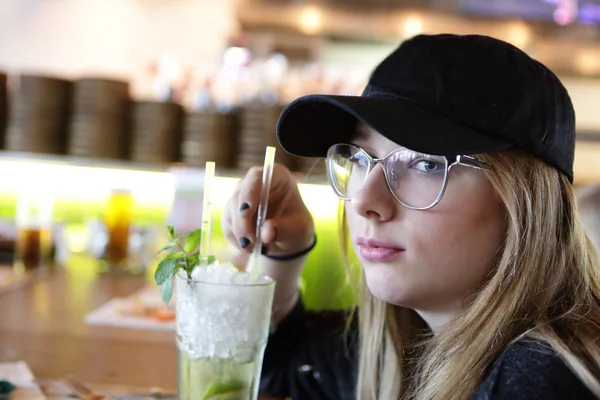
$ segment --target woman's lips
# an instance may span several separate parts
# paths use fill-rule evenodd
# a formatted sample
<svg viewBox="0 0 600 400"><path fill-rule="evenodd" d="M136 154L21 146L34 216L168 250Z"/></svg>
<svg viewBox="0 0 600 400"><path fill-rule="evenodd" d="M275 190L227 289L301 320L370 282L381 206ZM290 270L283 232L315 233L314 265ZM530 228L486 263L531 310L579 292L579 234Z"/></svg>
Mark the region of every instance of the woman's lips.
<svg viewBox="0 0 600 400"><path fill-rule="evenodd" d="M360 256L367 261L378 262L383 262L388 261L395 256L405 251L403 248L397 247L376 239L358 238L357 242L359 249Z"/></svg>
<svg viewBox="0 0 600 400"><path fill-rule="evenodd" d="M363 245L359 246L359 251L362 258L368 261L379 262L384 262L389 260L396 255L405 251L401 249L390 248L384 247L374 247Z"/></svg>

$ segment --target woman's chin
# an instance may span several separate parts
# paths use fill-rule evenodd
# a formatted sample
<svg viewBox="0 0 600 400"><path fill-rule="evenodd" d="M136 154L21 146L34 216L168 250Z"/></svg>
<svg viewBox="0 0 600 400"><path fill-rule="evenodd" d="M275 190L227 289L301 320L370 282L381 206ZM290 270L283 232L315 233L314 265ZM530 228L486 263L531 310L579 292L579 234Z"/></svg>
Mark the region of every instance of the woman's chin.
<svg viewBox="0 0 600 400"><path fill-rule="evenodd" d="M367 285L371 293L380 300L385 302L401 306L407 306L415 301L419 291L410 283L410 279L401 275L398 271L384 265L382 266L371 266L365 267L365 276Z"/></svg>

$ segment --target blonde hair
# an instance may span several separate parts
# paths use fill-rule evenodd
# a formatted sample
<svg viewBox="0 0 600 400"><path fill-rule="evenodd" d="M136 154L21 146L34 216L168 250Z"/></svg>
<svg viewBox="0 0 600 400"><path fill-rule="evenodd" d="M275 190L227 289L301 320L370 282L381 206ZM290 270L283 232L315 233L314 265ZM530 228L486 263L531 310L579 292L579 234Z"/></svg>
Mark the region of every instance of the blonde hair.
<svg viewBox="0 0 600 400"><path fill-rule="evenodd" d="M537 158L518 151L512 151L477 156L491 166L486 173L505 208L507 225L505 240L499 252L497 264L481 289L466 305L465 311L434 336L427 330L423 320L412 310L385 303L373 296L366 287L363 276L359 289L360 339L359 370L356 390L358 399L412 399L419 400L442 399L468 399L484 378L486 369L507 346L525 337L536 339L549 344L596 397L600 397L600 270L596 254L577 217L577 208L571 183L560 173ZM341 225L344 248L348 250L346 222L342 218Z"/></svg>
<svg viewBox="0 0 600 400"><path fill-rule="evenodd" d="M578 203L581 219L583 226L595 247L598 252L600 249L600 185L593 186L580 189L577 193Z"/></svg>

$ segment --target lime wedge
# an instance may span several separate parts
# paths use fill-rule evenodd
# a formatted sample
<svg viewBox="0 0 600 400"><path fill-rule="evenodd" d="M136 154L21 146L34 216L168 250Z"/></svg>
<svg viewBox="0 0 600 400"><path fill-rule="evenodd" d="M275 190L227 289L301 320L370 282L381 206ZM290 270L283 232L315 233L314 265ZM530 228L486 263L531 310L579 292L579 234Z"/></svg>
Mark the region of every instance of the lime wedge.
<svg viewBox="0 0 600 400"><path fill-rule="evenodd" d="M209 385L204 395L202 400L245 400L248 389L244 382L237 380L213 380Z"/></svg>

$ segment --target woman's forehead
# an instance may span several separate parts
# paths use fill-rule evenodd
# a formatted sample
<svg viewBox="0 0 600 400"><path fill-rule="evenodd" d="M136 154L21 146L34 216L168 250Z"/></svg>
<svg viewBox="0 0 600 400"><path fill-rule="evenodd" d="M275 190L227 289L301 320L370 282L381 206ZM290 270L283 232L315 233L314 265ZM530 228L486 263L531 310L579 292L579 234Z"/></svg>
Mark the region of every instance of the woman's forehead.
<svg viewBox="0 0 600 400"><path fill-rule="evenodd" d="M350 138L351 141L357 144L365 145L369 144L373 144L377 142L379 138L383 138L385 137L378 132L362 122L358 122L355 128L353 133ZM394 142L389 141L389 144L394 143ZM385 140L386 142L389 140Z"/></svg>
<svg viewBox="0 0 600 400"><path fill-rule="evenodd" d="M386 148L393 148L404 147L399 144L390 140L380 133L361 122L358 122L353 134L349 139L354 143L359 145L372 146L382 146Z"/></svg>
<svg viewBox="0 0 600 400"><path fill-rule="evenodd" d="M356 140L366 140L376 132L369 127L365 124L359 121L357 123L353 133L351 137L351 139Z"/></svg>

